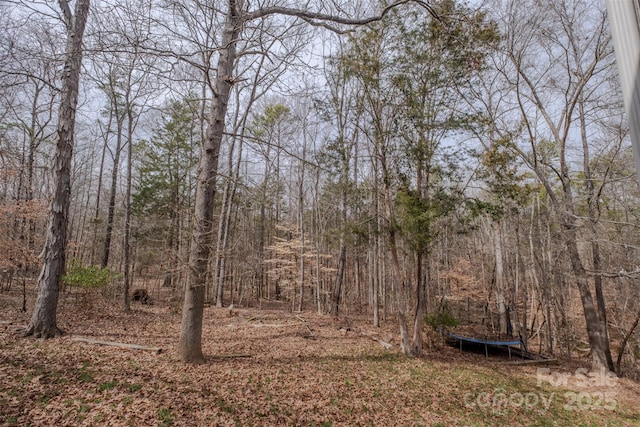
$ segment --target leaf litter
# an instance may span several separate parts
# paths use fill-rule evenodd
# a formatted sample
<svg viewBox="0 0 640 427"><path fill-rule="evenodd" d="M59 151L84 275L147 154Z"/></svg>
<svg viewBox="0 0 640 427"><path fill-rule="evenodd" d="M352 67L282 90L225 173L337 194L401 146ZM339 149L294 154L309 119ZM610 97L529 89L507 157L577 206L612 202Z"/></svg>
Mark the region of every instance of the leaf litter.
<svg viewBox="0 0 640 427"><path fill-rule="evenodd" d="M399 353L394 320L376 329L365 316L349 316L350 330L346 331L339 320L309 311L294 314L281 309L233 308L206 307L203 329L203 349L208 361L201 366L179 363L175 352L180 326L180 314L165 304L146 305L134 304L131 312L124 314L113 300L95 292L88 308L63 297L59 312L59 325L67 334L60 338L45 340L20 339L15 329L28 323L28 313L19 312L12 303L0 305L0 425L117 426L385 426L490 425L507 422L511 425L571 425L585 423L597 425L638 425L640 421L635 403L640 395L638 383L620 378L615 389L617 406L614 411L595 407L580 411L567 410L566 389L540 388L536 380L536 368L507 366L502 359L464 353L441 344L427 350L423 358L409 359ZM499 389L515 394L544 393L558 397L548 409L539 407L479 405L475 398L483 393L489 395ZM77 337L163 348L162 353L76 342ZM392 343L390 350L379 342Z"/></svg>

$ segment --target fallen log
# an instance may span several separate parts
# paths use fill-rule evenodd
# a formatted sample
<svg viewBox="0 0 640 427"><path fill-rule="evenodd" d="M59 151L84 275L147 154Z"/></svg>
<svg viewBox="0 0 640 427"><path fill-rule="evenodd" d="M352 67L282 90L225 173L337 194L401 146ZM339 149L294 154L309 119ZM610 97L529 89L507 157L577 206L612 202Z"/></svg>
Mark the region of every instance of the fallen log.
<svg viewBox="0 0 640 427"><path fill-rule="evenodd" d="M387 342L380 339L378 339L377 342L384 347L389 350L393 348L393 344Z"/></svg>
<svg viewBox="0 0 640 427"><path fill-rule="evenodd" d="M255 324L251 325L252 327L259 328L265 327L282 328L287 327L302 326L306 325L304 323L300 323L280 324L266 324L263 323L259 324Z"/></svg>
<svg viewBox="0 0 640 427"><path fill-rule="evenodd" d="M521 360L505 362L502 364L509 365L516 365L514 366L523 365L535 365L554 364L554 365L559 363L558 359L552 358L554 359L539 359Z"/></svg>
<svg viewBox="0 0 640 427"><path fill-rule="evenodd" d="M360 334L378 343L382 346L386 348L387 350L391 350L393 348L393 344L390 343L379 338L379 337L372 333L365 331L361 331Z"/></svg>
<svg viewBox="0 0 640 427"><path fill-rule="evenodd" d="M306 320L301 317L296 315L295 317L301 321L307 329L307 333L302 337L309 339L313 339L313 340L317 339L316 335L313 332L313 331Z"/></svg>
<svg viewBox="0 0 640 427"><path fill-rule="evenodd" d="M124 348L131 349L149 351L154 352L159 355L162 351L162 349L158 347L152 347L126 343L108 341L104 341L86 338L80 337L74 337L70 340L77 342L81 342L89 344L112 346L120 348Z"/></svg>

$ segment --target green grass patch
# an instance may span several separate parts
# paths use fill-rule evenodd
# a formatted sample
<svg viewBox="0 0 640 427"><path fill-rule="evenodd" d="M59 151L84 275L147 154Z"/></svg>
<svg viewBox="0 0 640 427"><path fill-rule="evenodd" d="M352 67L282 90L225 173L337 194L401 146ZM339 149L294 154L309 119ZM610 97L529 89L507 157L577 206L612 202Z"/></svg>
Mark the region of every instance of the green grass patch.
<svg viewBox="0 0 640 427"><path fill-rule="evenodd" d="M143 387L143 385L139 384L130 384L128 388L129 392L134 393L142 389Z"/></svg>
<svg viewBox="0 0 640 427"><path fill-rule="evenodd" d="M168 427L168 426L172 426L174 422L174 418L171 412L168 408L163 407L158 410L159 426Z"/></svg>
<svg viewBox="0 0 640 427"><path fill-rule="evenodd" d="M78 380L82 382L87 383L94 382L94 378L89 372L85 371L81 371L79 375L78 376Z"/></svg>
<svg viewBox="0 0 640 427"><path fill-rule="evenodd" d="M224 399L220 398L215 398L214 402L218 408L219 408L224 412L229 414L233 413L233 407L227 403Z"/></svg>
<svg viewBox="0 0 640 427"><path fill-rule="evenodd" d="M111 381L110 381L100 384L99 389L100 392L111 389L116 387L118 383L118 381L119 380L115 379Z"/></svg>
<svg viewBox="0 0 640 427"><path fill-rule="evenodd" d="M11 426L18 425L18 420L16 416L9 416L4 418L4 425Z"/></svg>

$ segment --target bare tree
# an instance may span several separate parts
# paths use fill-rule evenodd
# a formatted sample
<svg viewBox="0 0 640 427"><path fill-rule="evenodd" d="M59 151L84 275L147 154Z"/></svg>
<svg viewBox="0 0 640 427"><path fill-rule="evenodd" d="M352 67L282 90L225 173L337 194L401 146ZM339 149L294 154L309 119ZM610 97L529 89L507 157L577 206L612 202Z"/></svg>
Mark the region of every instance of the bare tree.
<svg viewBox="0 0 640 427"><path fill-rule="evenodd" d="M127 149L125 184L125 209L123 247L124 263L123 268L124 272L123 306L125 310L129 309L129 290L132 281L131 268L133 262L131 254L132 214L131 200L132 196L134 137L139 120L153 97L158 91L154 84L155 79L153 73L158 61L157 57L145 53L142 48L143 43L149 36L151 24L150 13L152 5L146 0L130 0L119 3L119 13L111 15L109 6L100 11L106 17L93 25L93 66L96 82L109 99L109 123L106 130L107 136L111 130L110 126L115 119L115 128L116 146L113 151L113 166L104 245L101 266L106 269L109 260L111 241L115 217L117 179L120 172L119 160L122 150ZM105 137L105 144L100 168L102 173L105 149L109 140ZM99 188L96 203L96 216L99 209Z"/></svg>
<svg viewBox="0 0 640 427"><path fill-rule="evenodd" d="M265 6L251 11L248 4L241 0L230 0L226 3L225 18L219 46L213 97L208 126L203 143L196 187L196 203L189 259L189 277L185 292L181 330L178 348L180 359L186 362L201 363L204 359L201 342L206 276L212 238L213 224L213 206L219 153L225 131L225 123L231 88L238 80L234 73L237 60L237 47L245 25L250 22L274 16L288 16L301 19L313 25L325 26L340 31L339 26L350 26L365 25L379 20L397 5L411 2L407 0L395 3L383 9L381 13L369 18L353 19L338 15L313 12L307 10L276 6Z"/></svg>
<svg viewBox="0 0 640 427"><path fill-rule="evenodd" d="M240 182L240 173L243 160L252 154L244 152L245 140L250 133L256 132L261 133L264 129L252 129L256 123L247 123L257 102L272 90L282 75L287 71L288 65L295 61L301 50L307 46L307 40L301 26L279 26L266 21L260 21L248 28L256 37L247 39L239 49L243 52L251 52L256 51L269 52L283 40L291 41L286 52L280 53L277 61L271 61L267 55L251 56L244 55L238 63L238 74L243 75L254 74L252 78L244 79L233 87L234 97L232 101L234 111L228 121L231 130L226 154L227 162L226 168L221 174L224 181L214 265L216 306L222 306L226 279L229 266L228 260L231 256L232 230L232 214L235 210L233 201ZM247 140L253 146L258 146L266 157L267 161L273 145L278 146L278 141L263 141L261 135L253 135ZM265 216L261 214L261 242L258 247L260 259L264 260L265 235L264 230ZM270 174L265 172L263 191ZM262 270L261 280L264 281L264 271L260 265L254 267ZM276 174L276 183L279 171L271 171ZM264 201L265 197L259 199Z"/></svg>
<svg viewBox="0 0 640 427"><path fill-rule="evenodd" d="M578 218L579 201L578 186L572 156L581 149L586 180L588 212L592 223L597 220L595 195L606 180L606 175L597 183L589 168L589 145L585 110L589 104L591 116L597 115L598 105L602 105L601 92L605 76L613 61L612 48L604 9L594 9L579 1L552 3L543 9L533 1L529 7L511 5L506 15L505 53L511 63L511 71L502 68L505 77L516 96L515 105L520 113L523 126L522 139L527 142L528 149L512 144L513 148L536 176L545 189L559 225L563 231L564 243L581 300L591 349L592 369L614 370L609 344L601 280L595 275L596 299L593 295L585 257L579 247L580 233L583 228ZM599 247L594 240L591 257L596 267L600 267ZM582 134L580 146L572 146L572 131ZM589 26L589 33L577 26L579 22Z"/></svg>
<svg viewBox="0 0 640 427"><path fill-rule="evenodd" d="M6 8L0 24L5 30L0 38L0 96L2 107L2 133L8 145L4 152L6 164L4 168L5 177L12 173L12 204L14 212L11 230L6 230L5 241L17 251L6 256L19 274L31 273L38 262L37 255L42 249L43 222L34 216L27 217L18 213L25 209L35 211L34 204L44 203L49 176L47 172L50 161L48 156L56 130L55 115L59 92L56 81L60 76L61 62L58 58L59 47L56 39L59 35L55 23L48 19L34 20L29 18L28 5L17 3ZM24 37L27 31L32 37Z"/></svg>
<svg viewBox="0 0 640 427"><path fill-rule="evenodd" d="M339 195L338 209L340 225L339 236L338 263L336 275L331 292L331 300L330 313L334 316L338 316L343 288L347 258L347 237L348 201L352 188L352 170L355 177L358 169L353 167L353 159L359 135L358 127L352 125L360 120L356 117L361 113L362 109L356 107L358 86L350 83L349 67L342 64L338 58L330 61L327 75L330 97L323 111L334 125L336 134L335 140L326 149L330 162L331 169L336 169L337 183ZM378 311L374 306L374 312Z"/></svg>

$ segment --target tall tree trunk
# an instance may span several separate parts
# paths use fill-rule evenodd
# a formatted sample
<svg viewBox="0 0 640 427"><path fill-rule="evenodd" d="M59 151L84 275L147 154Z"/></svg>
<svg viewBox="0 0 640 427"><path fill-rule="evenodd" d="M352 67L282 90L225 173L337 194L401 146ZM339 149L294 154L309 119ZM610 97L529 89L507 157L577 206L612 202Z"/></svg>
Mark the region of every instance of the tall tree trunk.
<svg viewBox="0 0 640 427"><path fill-rule="evenodd" d="M181 330L178 347L178 354L182 361L192 363L201 363L205 361L202 351L202 328L207 267L209 259L213 228L213 212L219 155L225 127L225 118L228 106L229 96L233 81L233 74L236 55L236 45L240 30L240 22L235 0L230 0L228 4L229 9L225 20L217 68L216 86L212 104L209 125L206 132L201 153L196 186L196 196L194 222L194 228L190 245L188 282L186 287L182 315Z"/></svg>
<svg viewBox="0 0 640 427"><path fill-rule="evenodd" d="M426 282L423 277L423 258L422 253L418 252L416 255L416 303L414 323L414 330L412 342L412 347L411 351L412 355L419 356L422 354L423 346L423 340L422 335L424 323L425 307Z"/></svg>
<svg viewBox="0 0 640 427"><path fill-rule="evenodd" d="M529 297L528 292L528 280L526 280L525 262L523 260L523 255L521 254L520 243L520 235L519 228L517 228L516 241L516 258L517 284L522 283L522 308L523 306L522 315L522 319L518 328L520 336L526 350L528 343L528 338L529 334L527 310ZM517 302L518 294L516 289L515 296L515 302Z"/></svg>
<svg viewBox="0 0 640 427"><path fill-rule="evenodd" d="M346 257L346 247L343 241L343 238L341 237L340 249L340 253L338 261L338 267L334 284L332 291L331 306L330 314L334 316L338 316L340 302L340 298L342 290L342 286L344 278L345 271Z"/></svg>
<svg viewBox="0 0 640 427"><path fill-rule="evenodd" d="M410 341L409 330L406 318L406 304L405 297L406 283L400 265L396 236L396 230L395 217L393 212L392 199L390 184L391 180L388 169L383 148L379 159L382 172L382 178L384 190L383 200L386 220L387 231L392 268L396 281L395 292L397 307L397 315L400 331L400 347L404 354L408 356L413 356L413 349Z"/></svg>
<svg viewBox="0 0 640 427"><path fill-rule="evenodd" d="M331 309L330 311L333 316L338 316L341 292L342 292L342 286L344 279L346 263L346 244L345 239L347 214L346 207L347 190L346 186L343 182L342 195L340 204L341 220L341 227L339 240L340 252L338 260L338 266L334 285L332 290Z"/></svg>
<svg viewBox="0 0 640 427"><path fill-rule="evenodd" d="M392 229L389 233L389 242L391 254L392 268L397 282L395 288L395 290L398 314L397 313L400 331L400 347L404 354L408 356L413 356L413 350L411 345L406 317L405 289L406 285L400 267L396 240L395 231Z"/></svg>
<svg viewBox="0 0 640 427"><path fill-rule="evenodd" d="M379 260L377 256L378 250L377 248L379 239L376 235L373 239L373 246L369 248L369 252L370 270L369 269L371 291L372 295L372 301L373 315L372 322L373 326L378 327L380 326L380 305L379 301L380 289L380 275ZM375 235L371 231L369 235Z"/></svg>
<svg viewBox="0 0 640 427"><path fill-rule="evenodd" d="M98 179L96 193L95 212L93 222L93 243L91 247L90 264L94 266L96 253L96 243L98 238L98 234L100 211L102 188L102 184L105 160L107 152L108 143L108 139L113 119L113 110L109 108L109 118L104 136L104 144L102 148L101 155L100 165L98 173Z"/></svg>
<svg viewBox="0 0 640 427"><path fill-rule="evenodd" d="M320 217L320 211L321 209L319 200L320 190L319 192L320 182L320 168L317 168L314 183L314 222L313 227L316 255L316 283L315 290L316 308L319 315L323 314L323 288L321 280L321 264L320 251L321 233L320 226L321 222Z"/></svg>
<svg viewBox="0 0 640 427"><path fill-rule="evenodd" d="M44 263L38 281L38 295L30 322L22 335L47 338L59 336L62 332L57 326L57 307L61 278L65 267L68 221L71 187L71 165L74 141L75 118L78 99L79 82L82 59L82 42L89 11L90 0L76 0L74 13L71 12L68 0L58 0L66 26L67 39L65 50L65 61L57 133L57 145L54 166L55 191L50 207L44 255Z"/></svg>
<svg viewBox="0 0 640 427"><path fill-rule="evenodd" d="M373 237L373 245L370 249L371 266L373 301L373 325L380 328L380 309L379 298L381 294L384 295L383 289L380 286L382 282L387 283L382 278L382 257L379 256L382 237L380 233L372 231L375 226L376 231L381 229L382 214L380 216L380 199L379 192L373 191L373 200L371 206L371 217L376 218L375 223L372 220L369 224L369 235ZM375 161L373 166L374 184L374 189L379 188L379 175L377 171L377 164ZM385 309L384 313L386 313L386 300L383 298L382 304Z"/></svg>
<svg viewBox="0 0 640 427"><path fill-rule="evenodd" d="M578 248L577 222L575 212L575 206L571 184L568 164L565 158L565 140L561 140L558 148L560 155L560 167L563 192L562 204L554 203L557 212L562 212L561 216L562 226L565 231L566 245L579 292L581 298L591 352L592 363L591 367L594 372L604 370L610 372L615 372L611 355L606 324L601 317L597 307L594 303L588 278ZM604 310L604 300L602 306Z"/></svg>
<svg viewBox="0 0 640 427"><path fill-rule="evenodd" d="M494 271L496 300L498 313L498 334L507 333L507 323L508 325L505 297L504 272L503 261L503 245L501 233L501 224L495 221L492 228L493 232L495 257L495 266Z"/></svg>
<svg viewBox="0 0 640 427"><path fill-rule="evenodd" d="M594 281L595 286L596 302L598 311L600 327L604 336L603 344L605 344L604 352L607 360L606 366L609 371L614 372L614 365L609 342L608 326L607 319L605 302L603 290L602 275L602 263L600 253L600 248L595 231L595 224L590 224L593 228L592 252L593 262L593 266L595 273Z"/></svg>
<svg viewBox="0 0 640 427"><path fill-rule="evenodd" d="M132 106L127 104L128 130L127 173L126 179L125 210L125 224L123 248L124 252L124 263L123 267L124 271L123 306L124 311L130 311L130 298L129 291L131 287L131 246L130 248L132 206L131 205L132 179L132 170L133 164L132 160L133 144L133 132L134 120Z"/></svg>
<svg viewBox="0 0 640 427"><path fill-rule="evenodd" d="M614 366L609 343L608 324L607 320L605 300L602 285L602 264L596 226L600 214L598 206L599 202L596 193L595 186L591 171L589 148L585 115L584 95L580 94L578 105L582 144L583 150L583 165L585 177L585 184L587 191L587 200L589 208L589 218L588 225L591 235L591 239L593 270L595 271L594 280L596 299L598 311L600 319L601 327L605 336L606 344L605 354L609 371L614 371Z"/></svg>
<svg viewBox="0 0 640 427"><path fill-rule="evenodd" d="M299 285L300 299L298 309L302 313L304 301L304 288L305 266L305 234L306 230L304 222L304 188L306 157L306 133L303 139L303 150L302 157L300 164L298 193L298 228L300 236L300 248L299 273Z"/></svg>
<svg viewBox="0 0 640 427"><path fill-rule="evenodd" d="M229 150L228 156L229 176L225 184L222 199L222 204L218 230L218 241L216 249L216 260L214 269L216 282L216 307L223 307L224 285L227 266L226 259L229 248L233 202L239 180L239 174L243 148L243 139L240 138L238 146L237 158L234 166L233 156L235 149L235 139Z"/></svg>
<svg viewBox="0 0 640 427"><path fill-rule="evenodd" d="M604 370L608 372L614 372L614 368L611 356L606 328L601 320L596 306L594 302L584 266L581 260L577 244L577 237L575 227L574 220L567 215L563 227L567 236L566 245L574 273L576 277L577 285L581 299L586 323L588 337L591 350L592 366L592 371L597 371Z"/></svg>
<svg viewBox="0 0 640 427"><path fill-rule="evenodd" d="M226 273L226 249L224 243L226 239L231 212L230 200L231 194L232 177L230 175L226 182L223 190L221 212L218 225L217 241L215 257L213 269L215 288L214 287L216 307L220 308L223 307L224 285ZM232 148L229 153L229 166L231 171L232 165L231 158L233 154Z"/></svg>
<svg viewBox="0 0 640 427"><path fill-rule="evenodd" d="M101 267L106 268L109 260L110 254L112 235L114 223L117 185L117 181L118 177L120 156L122 147L123 121L124 117L121 117L118 105L118 100L114 92L113 95L113 107L115 111L116 121L117 126L116 145L113 161L113 166L111 180L111 185L106 228L105 237Z"/></svg>

